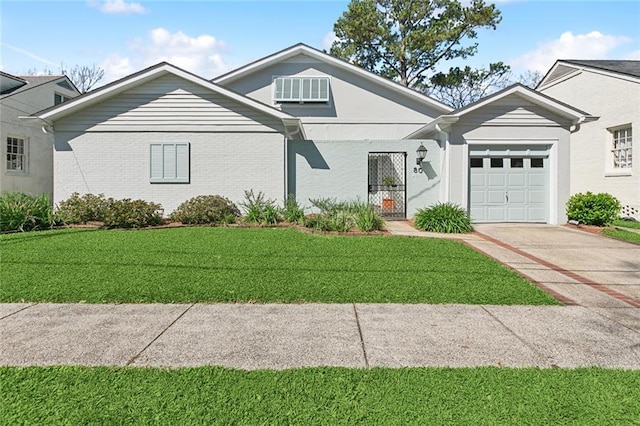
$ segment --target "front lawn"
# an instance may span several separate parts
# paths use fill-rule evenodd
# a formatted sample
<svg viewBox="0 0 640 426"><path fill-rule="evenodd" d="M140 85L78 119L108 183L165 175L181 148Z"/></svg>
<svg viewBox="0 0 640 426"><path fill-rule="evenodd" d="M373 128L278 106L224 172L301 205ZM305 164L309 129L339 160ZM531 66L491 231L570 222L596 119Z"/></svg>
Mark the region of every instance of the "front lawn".
<svg viewBox="0 0 640 426"><path fill-rule="evenodd" d="M619 229L606 229L602 231L604 235L620 240L637 244L640 244L640 234L633 232L628 231Z"/></svg>
<svg viewBox="0 0 640 426"><path fill-rule="evenodd" d="M570 369L514 369L490 367L450 369L446 368L377 369L316 368L276 371L244 371L213 367L172 370L139 368L30 367L26 368L0 367L0 424L165 424L169 425L206 424L451 424L572 424L611 425L637 424L640 417L640 371L607 370L598 368Z"/></svg>
<svg viewBox="0 0 640 426"><path fill-rule="evenodd" d="M71 302L263 302L386 303L556 304L555 300L509 269L457 242L447 240L381 236L350 237L311 235L292 229L239 229L198 227L131 231L70 229L0 236L0 302L36 301Z"/></svg>
<svg viewBox="0 0 640 426"><path fill-rule="evenodd" d="M640 229L640 222L629 221L618 219L613 222L613 225L616 226L634 229Z"/></svg>

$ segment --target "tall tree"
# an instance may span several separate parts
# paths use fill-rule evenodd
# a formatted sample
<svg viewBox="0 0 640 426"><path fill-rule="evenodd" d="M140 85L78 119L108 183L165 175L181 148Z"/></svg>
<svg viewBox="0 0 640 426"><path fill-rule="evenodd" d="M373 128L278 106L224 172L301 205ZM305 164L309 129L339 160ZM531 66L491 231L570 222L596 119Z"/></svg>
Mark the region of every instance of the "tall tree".
<svg viewBox="0 0 640 426"><path fill-rule="evenodd" d="M425 89L426 93L444 103L457 109L476 101L489 94L505 87L509 85L510 67L501 62L490 64L488 69L474 69L468 66L451 68L448 73L438 73L430 78L430 84L426 85Z"/></svg>
<svg viewBox="0 0 640 426"><path fill-rule="evenodd" d="M487 5L481 0L472 0L470 6L462 6L459 0L352 0L347 9L334 25L334 30L337 39L329 50L332 55L349 61L366 69L388 78L393 79L408 87L416 87L421 85L439 62L457 58L464 59L477 53L477 43L463 44L463 42L476 39L478 30L482 28L495 28L501 19L499 11L492 5Z"/></svg>
<svg viewBox="0 0 640 426"><path fill-rule="evenodd" d="M94 63L90 66L84 66L76 65L70 69L66 69L62 64L61 69L62 73L66 75L74 84L81 93L84 93L90 90L99 82L104 78L104 70Z"/></svg>

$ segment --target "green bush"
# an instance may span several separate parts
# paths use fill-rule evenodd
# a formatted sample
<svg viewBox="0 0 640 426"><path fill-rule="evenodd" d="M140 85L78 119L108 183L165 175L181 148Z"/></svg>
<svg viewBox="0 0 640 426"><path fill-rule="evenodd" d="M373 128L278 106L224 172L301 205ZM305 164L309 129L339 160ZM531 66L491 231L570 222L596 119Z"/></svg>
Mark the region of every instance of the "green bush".
<svg viewBox="0 0 640 426"><path fill-rule="evenodd" d="M618 218L621 209L621 205L615 197L607 193L602 193L594 194L590 192L578 193L571 196L566 205L566 213L569 220L574 220L586 225L605 226L609 225Z"/></svg>
<svg viewBox="0 0 640 426"><path fill-rule="evenodd" d="M331 225L327 216L322 214L310 214L303 217L302 222L303 226L307 228L312 229L319 231L332 231Z"/></svg>
<svg viewBox="0 0 640 426"><path fill-rule="evenodd" d="M160 212L161 205L154 203L141 200L121 199L123 200L114 200L107 211L105 216L104 225L109 228L140 228L150 226L159 225L162 221L162 216Z"/></svg>
<svg viewBox="0 0 640 426"><path fill-rule="evenodd" d="M425 231L444 233L468 233L473 230L468 212L460 206L452 203L438 203L428 208L419 209L413 220L416 227Z"/></svg>
<svg viewBox="0 0 640 426"><path fill-rule="evenodd" d="M52 227L54 223L54 219L52 209L49 198L45 195L33 196L24 193L16 192L5 192L0 195L0 231L27 231L44 229L48 229Z"/></svg>
<svg viewBox="0 0 640 426"><path fill-rule="evenodd" d="M57 222L65 224L73 224L86 223L92 221L104 222L107 212L114 200L111 198L107 199L103 194L96 195L92 194L86 194L80 197L79 193L74 192L69 199L60 202L56 211L55 216Z"/></svg>
<svg viewBox="0 0 640 426"><path fill-rule="evenodd" d="M250 223L259 224L276 224L281 218L281 209L276 205L274 200L266 199L264 195L261 191L256 194L255 195L253 190L245 190L245 200L239 204L243 209L245 213L244 220Z"/></svg>
<svg viewBox="0 0 640 426"><path fill-rule="evenodd" d="M222 223L226 224L233 223L240 214L238 207L231 201L224 197L216 195L200 195L192 198L182 203L175 211L171 213L170 218L173 221L180 222L186 224L218 224Z"/></svg>

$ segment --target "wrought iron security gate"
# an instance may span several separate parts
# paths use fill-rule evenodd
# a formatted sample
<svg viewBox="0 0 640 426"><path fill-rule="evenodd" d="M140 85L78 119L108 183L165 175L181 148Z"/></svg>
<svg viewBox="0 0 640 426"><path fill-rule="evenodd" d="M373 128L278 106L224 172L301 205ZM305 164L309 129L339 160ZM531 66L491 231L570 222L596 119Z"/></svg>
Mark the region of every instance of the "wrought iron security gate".
<svg viewBox="0 0 640 426"><path fill-rule="evenodd" d="M402 152L374 152L368 154L368 201L384 218L393 219L404 219L406 216L406 193L405 189L406 171L405 163L406 161L406 153Z"/></svg>

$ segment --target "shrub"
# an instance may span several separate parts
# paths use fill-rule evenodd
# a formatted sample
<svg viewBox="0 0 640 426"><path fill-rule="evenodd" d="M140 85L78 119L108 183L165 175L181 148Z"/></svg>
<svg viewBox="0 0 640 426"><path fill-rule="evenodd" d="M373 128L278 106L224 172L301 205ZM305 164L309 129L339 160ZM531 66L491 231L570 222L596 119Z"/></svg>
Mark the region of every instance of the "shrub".
<svg viewBox="0 0 640 426"><path fill-rule="evenodd" d="M200 195L192 198L182 203L175 211L171 213L170 218L173 221L181 222L185 224L218 224L222 223L227 224L234 223L236 218L241 214L238 208L232 201L224 197L216 195Z"/></svg>
<svg viewBox="0 0 640 426"><path fill-rule="evenodd" d="M575 220L582 224L600 226L605 226L609 225L616 219L617 219L621 209L621 205L617 199L608 193L604 193L594 194L590 192L578 193L571 196L566 205L566 213L569 220Z"/></svg>
<svg viewBox="0 0 640 426"><path fill-rule="evenodd" d="M114 200L110 205L106 213L104 223L107 228L140 228L150 226L159 225L162 221L162 216L160 212L161 205L141 200L121 199L123 200Z"/></svg>
<svg viewBox="0 0 640 426"><path fill-rule="evenodd" d="M364 232L370 232L376 230L382 229L384 222L381 216L375 212L374 208L366 203L359 201L343 201L339 202L334 199L325 198L323 199L311 199L310 201L314 207L318 209L320 213L303 222L304 226L325 231L331 231L346 232L355 227Z"/></svg>
<svg viewBox="0 0 640 426"><path fill-rule="evenodd" d="M414 218L414 225L418 228L427 231L445 233L467 233L473 230L468 212L460 206L452 203L438 203L428 208L419 209Z"/></svg>
<svg viewBox="0 0 640 426"><path fill-rule="evenodd" d="M70 198L59 203L55 216L58 223L71 224L86 223L90 221L95 221L104 222L108 210L110 206L114 201L112 198L106 199L104 194L95 195L93 194L86 194L80 197L78 192L74 192Z"/></svg>
<svg viewBox="0 0 640 426"><path fill-rule="evenodd" d="M0 194L0 231L26 231L44 229L48 229L52 227L54 223L52 208L49 199L46 195L34 196L18 192L8 192Z"/></svg>
<svg viewBox="0 0 640 426"><path fill-rule="evenodd" d="M285 201L285 205L282 211L282 215L285 221L292 223L298 223L302 221L304 216L304 211L302 207L298 203L294 194L289 194Z"/></svg>
<svg viewBox="0 0 640 426"><path fill-rule="evenodd" d="M280 219L280 208L276 205L274 200L266 199L264 195L261 191L256 195L253 190L245 190L245 200L239 204L245 210L245 220L250 223L261 224L276 224Z"/></svg>

